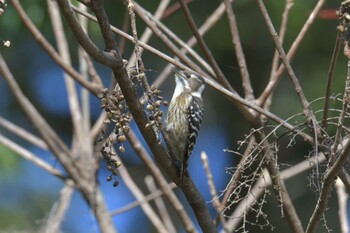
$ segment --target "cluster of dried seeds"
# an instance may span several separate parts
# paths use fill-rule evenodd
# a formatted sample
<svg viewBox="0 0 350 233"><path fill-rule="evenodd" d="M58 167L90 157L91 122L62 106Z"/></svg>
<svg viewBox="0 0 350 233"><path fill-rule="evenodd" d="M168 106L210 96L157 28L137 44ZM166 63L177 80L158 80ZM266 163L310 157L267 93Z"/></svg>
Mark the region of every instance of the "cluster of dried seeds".
<svg viewBox="0 0 350 233"><path fill-rule="evenodd" d="M162 125L162 118L164 114L164 112L160 109L161 105L167 106L170 104L166 101L162 99L164 98L160 95L161 91L154 86L151 86L149 91L147 93L147 98L145 99L149 100L142 103L145 107L147 115L148 115L149 123L147 123L145 127L155 127L155 130L158 131Z"/></svg>
<svg viewBox="0 0 350 233"><path fill-rule="evenodd" d="M0 0L0 16L1 16L5 13L5 9L7 5L5 2L5 0Z"/></svg>
<svg viewBox="0 0 350 233"><path fill-rule="evenodd" d="M117 174L117 170L121 163L117 158L116 153L113 146L117 143L119 144L119 151L123 153L125 152L125 148L123 144L126 140L125 133L128 133L130 129L129 123L131 119L131 115L127 110L125 101L123 95L120 90L114 90L110 95L108 89L104 89L103 92L98 95L101 101L100 107L105 110L106 114L106 119L105 119L101 128L101 139L105 138L107 125L113 125L113 132L111 132L101 147L100 151L104 160L107 162L107 168L111 173L111 175L107 177L107 181L111 181L114 176L114 182L113 186L119 185L115 178Z"/></svg>
<svg viewBox="0 0 350 233"><path fill-rule="evenodd" d="M143 105L149 120L145 127L152 127L156 134L159 135L159 131L162 125L162 118L164 114L162 110L160 109L161 105L167 106L170 104L162 98L161 94L160 96L161 91L154 86L149 86L145 73L138 70L135 65L128 70L129 76L132 80L135 88L141 87L143 95L140 102ZM160 141L159 137L158 138Z"/></svg>
<svg viewBox="0 0 350 233"><path fill-rule="evenodd" d="M125 148L123 144L126 140L126 135L124 135L130 131L129 124L131 119L131 115L128 110L122 92L118 89L111 92L107 89L105 89L97 96L101 101L100 107L105 110L107 116L101 128L101 132L100 141L104 140L100 150L103 158L107 163L107 168L111 173L111 175L107 177L107 181L112 181L114 177L114 186L119 185L115 178L117 175L117 169L122 165L118 158L114 149L114 145L118 142L118 149L121 153L125 152ZM152 127L156 134L158 135L162 125L162 118L164 114L160 107L163 105L168 106L168 102L164 100L160 93L162 92L154 86L149 86L144 72L140 72L136 67L131 67L128 71L129 77L133 82L135 91L141 95L140 102L144 108L149 120L145 127ZM113 125L113 131L106 138L106 129L111 125ZM158 138L160 143L160 138L158 136Z"/></svg>
<svg viewBox="0 0 350 233"><path fill-rule="evenodd" d="M350 21L350 0L346 0L342 2L340 7L338 11L337 10L337 14L339 18L339 23L338 30L342 31L340 32L345 32L348 28Z"/></svg>

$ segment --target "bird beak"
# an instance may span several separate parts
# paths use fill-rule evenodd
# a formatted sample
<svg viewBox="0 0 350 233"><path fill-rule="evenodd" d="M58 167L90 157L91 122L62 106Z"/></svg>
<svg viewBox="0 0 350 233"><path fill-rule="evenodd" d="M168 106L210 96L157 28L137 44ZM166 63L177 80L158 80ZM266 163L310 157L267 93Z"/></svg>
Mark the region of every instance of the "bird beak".
<svg viewBox="0 0 350 233"><path fill-rule="evenodd" d="M177 67L173 66L174 67L171 67L172 72L176 75L181 76L182 76L181 72L182 70Z"/></svg>

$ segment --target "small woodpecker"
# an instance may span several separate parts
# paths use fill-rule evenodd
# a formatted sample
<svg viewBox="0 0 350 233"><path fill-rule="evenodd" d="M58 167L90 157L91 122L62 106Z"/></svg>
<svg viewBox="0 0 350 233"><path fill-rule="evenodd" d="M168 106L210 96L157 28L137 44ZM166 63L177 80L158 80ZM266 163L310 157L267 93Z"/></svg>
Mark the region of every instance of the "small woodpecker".
<svg viewBox="0 0 350 233"><path fill-rule="evenodd" d="M202 93L205 87L205 83L203 78L195 74L184 71L174 67L172 69L175 75L176 86L168 109L166 121L166 130L171 149L178 161L176 161L180 171L180 178L182 181L187 169L190 155L195 145L197 136L201 125L204 111L204 106L202 97Z"/></svg>

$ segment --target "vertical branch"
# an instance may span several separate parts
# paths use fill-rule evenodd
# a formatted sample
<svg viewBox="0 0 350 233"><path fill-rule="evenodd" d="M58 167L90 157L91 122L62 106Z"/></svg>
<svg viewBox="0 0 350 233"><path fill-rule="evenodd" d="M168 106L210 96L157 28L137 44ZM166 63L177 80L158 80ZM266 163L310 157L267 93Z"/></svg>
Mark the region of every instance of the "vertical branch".
<svg viewBox="0 0 350 233"><path fill-rule="evenodd" d="M213 205L216 210L218 214L218 218L219 218L225 232L229 233L231 231L227 228L226 223L224 216L222 212L222 205L217 194L215 185L213 180L213 176L209 166L208 158L205 152L203 150L201 153L201 158L203 165L204 168L207 175L208 183L210 191L211 196L212 196Z"/></svg>
<svg viewBox="0 0 350 233"><path fill-rule="evenodd" d="M225 77L215 60L206 44L201 36L198 31L198 29L188 8L187 3L183 0L179 0L179 2L182 8L187 21L196 39L206 58L213 69L216 76L218 80L223 86L229 90L233 90L233 89L226 78Z"/></svg>
<svg viewBox="0 0 350 233"><path fill-rule="evenodd" d="M90 151L89 156L92 156L91 152L93 152L92 144L93 138L89 137L85 137L87 136L90 130L91 126L90 108L89 91L84 88L81 91L81 100L82 124L83 144L88 148L84 149ZM88 74L90 74L92 81L97 84L103 85L97 73L94 69L93 65L90 59L87 55L85 51L79 47L78 51L79 69L80 72L85 79L88 80ZM78 18L82 26L83 30L87 33L88 27L88 22L87 18L80 15ZM83 11L87 12L87 7L79 2L79 8Z"/></svg>
<svg viewBox="0 0 350 233"><path fill-rule="evenodd" d="M289 14L291 9L294 4L294 0L286 0L285 6L284 10L282 14L282 18L281 25L279 31L279 40L282 45L285 37L287 27L287 23L289 18ZM278 67L280 58L278 51L279 50L275 50L274 57L273 55L273 60L271 69L271 73L270 77L274 77Z"/></svg>
<svg viewBox="0 0 350 233"><path fill-rule="evenodd" d="M222 2L219 6L207 19L198 30L199 34L203 37L218 21L221 18L225 11L225 7L223 3ZM158 87L162 84L165 79L170 74L171 70L171 64L168 64L163 70L153 84L154 85ZM197 42L194 36L192 36L187 42L188 47L193 47ZM180 50L182 51L181 52L185 54L188 52L184 48Z"/></svg>
<svg viewBox="0 0 350 233"><path fill-rule="evenodd" d="M170 0L162 0L159 4L157 9L155 13L154 14L154 18L158 20L160 19L164 12L170 2ZM153 33L151 29L150 28L146 28L145 32L143 34L140 39L141 42L147 43L151 37ZM134 64L136 59L136 52L133 52L128 62L129 66ZM142 55L143 50L142 46L140 49L139 47L139 51Z"/></svg>
<svg viewBox="0 0 350 233"><path fill-rule="evenodd" d="M330 68L329 69L327 82L326 91L324 99L324 105L322 118L321 122L321 126L325 131L327 127L327 122L329 106L329 101L331 93L332 85L334 76L334 72L338 56L340 49L341 41L341 37L343 33L339 30L338 31L336 41L331 60Z"/></svg>
<svg viewBox="0 0 350 233"><path fill-rule="evenodd" d="M143 148L141 143L132 130L130 130L126 135L128 140L135 151L140 158L148 168L158 184L163 191L165 196L168 198L169 202L172 206L178 215L180 219L184 225L186 232L195 232L195 228L194 225L181 202L180 201L169 186L165 178L159 169L156 165L150 158L150 157L147 153L147 151Z"/></svg>
<svg viewBox="0 0 350 233"><path fill-rule="evenodd" d="M236 54L236 58L237 58L240 71L242 77L242 81L243 89L245 94L245 98L248 100L254 100L254 96L253 91L251 84L247 66L242 46L240 40L238 28L235 15L232 6L230 2L230 0L224 0L225 5L226 7L226 11L228 18L229 24L231 31L232 41L234 45Z"/></svg>
<svg viewBox="0 0 350 233"><path fill-rule="evenodd" d="M61 190L60 194L60 198L53 206L49 217L47 221L46 226L44 230L45 233L53 233L60 232L60 226L64 220L64 216L68 209L71 201L74 189L74 184L72 180L66 180L65 185Z"/></svg>
<svg viewBox="0 0 350 233"><path fill-rule="evenodd" d="M64 73L64 78L66 83L66 87L68 95L68 101L71 114L72 118L73 132L73 148L75 153L83 157L77 164L82 167L81 171L84 171L84 175L88 176L90 180L94 180L95 171L94 162L92 154L92 149L91 145L90 138L85 136L87 132L82 120L82 114L81 107L79 103L77 91L75 85L75 83L68 74ZM68 45L63 26L57 3L50 0L47 0L49 14L51 19L52 26L59 52L65 62L69 65L71 65L71 62Z"/></svg>
<svg viewBox="0 0 350 233"><path fill-rule="evenodd" d="M343 128L343 123L349 106L350 96L349 97L350 87L350 48L347 40L344 43L344 54L348 60L348 73L346 81L346 84L343 96L343 102L342 109L338 118L338 121L337 128L334 141L331 150L331 154L329 160L329 166L332 166L335 161L336 157L337 159L337 154L338 146L341 140L341 136Z"/></svg>
<svg viewBox="0 0 350 233"><path fill-rule="evenodd" d="M313 24L316 19L316 17L319 12L324 4L326 0L318 0L317 4L316 5L310 14L309 17L302 28L297 37L294 41L286 56L287 60L291 61L292 60L302 41ZM268 84L263 92L259 98L259 105L262 105L273 91L277 85L282 75L285 70L285 65L281 64L275 74L270 80Z"/></svg>
<svg viewBox="0 0 350 233"><path fill-rule="evenodd" d="M289 14L291 9L294 4L294 0L286 0L286 2L284 10L282 16L282 20L281 25L279 31L279 39L281 44L283 44L287 28L287 23L289 18ZM277 82L277 78L276 73L278 69L278 65L280 64L280 56L278 50L275 50L275 51L272 62L270 78L269 82ZM273 92L272 91L270 92L263 92L261 96L259 98L257 102L259 102L257 104L262 106L263 105L265 109L270 109L271 104L272 100L272 96ZM263 96L263 94L269 95L267 96Z"/></svg>
<svg viewBox="0 0 350 233"><path fill-rule="evenodd" d="M168 233L176 233L176 230L174 225L172 221L169 213L161 196L154 198L154 201L156 205L161 218L166 228ZM152 176L146 176L145 178L145 182L147 187L151 194L157 191L157 188L155 184L154 180Z"/></svg>
<svg viewBox="0 0 350 233"><path fill-rule="evenodd" d="M348 194L345 189L344 183L339 179L337 179L335 185L337 193L338 201L338 214L340 223L340 227L341 233L347 233L349 232L348 215L348 210L347 206L348 200Z"/></svg>
<svg viewBox="0 0 350 233"><path fill-rule="evenodd" d="M123 180L128 188L138 201L144 199L144 195L140 189L133 180L126 168L124 164L122 164L118 169L119 172ZM145 214L157 230L159 232L167 232L167 230L165 226L162 222L159 217L148 202L144 202L141 206L142 209ZM118 156L118 160L121 161L119 157Z"/></svg>
<svg viewBox="0 0 350 233"><path fill-rule="evenodd" d="M340 154L334 149L335 145L338 145L338 139L334 143L332 150L333 151L338 153L334 154L332 153L329 163L328 161L328 169L325 174L322 188L318 199L317 204L311 217L309 223L307 227L306 233L312 233L316 231L319 222L327 206L331 189L334 183L334 179L338 174L341 170L345 162L347 161L350 154L350 139L346 144ZM343 105L341 113L338 119L338 125L343 125L344 115L350 103L350 49L348 43L349 42L345 42L344 50L344 54L348 60L347 67L347 76L344 93L343 100ZM337 139L340 138L341 130L339 127L336 134Z"/></svg>
<svg viewBox="0 0 350 233"><path fill-rule="evenodd" d="M262 0L257 0L258 5L261 11L267 26L273 39L275 43L275 45L281 57L283 63L286 69L293 84L295 90L299 98L303 108L303 112L305 116L308 123L308 125L310 129L315 135L315 140L317 137L321 137L321 133L319 127L317 127L318 123L317 122L314 114L311 109L310 105L306 98L304 93L298 80L291 66L281 45L281 43L272 23L265 6Z"/></svg>

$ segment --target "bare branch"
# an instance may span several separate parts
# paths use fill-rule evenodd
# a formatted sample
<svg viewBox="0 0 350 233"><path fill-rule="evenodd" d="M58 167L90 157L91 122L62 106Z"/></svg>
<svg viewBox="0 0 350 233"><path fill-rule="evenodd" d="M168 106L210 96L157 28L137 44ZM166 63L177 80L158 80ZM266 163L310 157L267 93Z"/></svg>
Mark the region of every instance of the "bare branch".
<svg viewBox="0 0 350 233"><path fill-rule="evenodd" d="M229 24L231 31L232 41L234 45L235 49L236 58L237 58L242 80L243 89L245 94L245 98L250 101L254 100L254 96L253 91L251 84L247 66L242 46L240 40L238 28L235 15L231 5L230 0L224 0L225 5L226 7L226 11L228 18Z"/></svg>
<svg viewBox="0 0 350 233"><path fill-rule="evenodd" d="M38 43L51 57L55 62L59 65L73 78L92 93L96 95L100 90L102 88L99 86L97 86L88 82L83 77L64 61L64 60L47 41L40 32L35 26L25 12L20 4L18 0L11 0L13 6L18 13L27 29L32 34L34 38Z"/></svg>
<svg viewBox="0 0 350 233"><path fill-rule="evenodd" d="M118 170L123 180L128 188L138 201L146 199L145 198L145 196L133 180L130 175L125 166L123 164L121 166ZM150 221L154 226L157 230L159 232L167 232L167 230L165 226L160 219L158 214L154 211L149 202L142 202L141 207L143 211ZM120 160L120 158L117 159Z"/></svg>
<svg viewBox="0 0 350 233"><path fill-rule="evenodd" d="M196 39L206 58L214 71L215 74L218 81L226 88L231 91L234 91L232 87L227 80L216 62L209 49L200 34L191 14L186 2L183 0L179 0L179 2L183 11L187 21Z"/></svg>
<svg viewBox="0 0 350 233"><path fill-rule="evenodd" d="M53 233L60 232L59 228L62 223L64 219L64 216L68 209L70 204L74 189L74 183L70 180L65 181L65 185L61 190L60 194L60 198L53 206L49 217L47 221L46 226L44 230L45 233Z"/></svg>
<svg viewBox="0 0 350 233"><path fill-rule="evenodd" d="M161 218L162 218L163 222L167 229L167 232L172 233L176 233L176 230L174 225L172 221L169 213L160 195L154 199L154 200ZM157 189L154 180L152 176L146 176L145 178L145 182L147 186L147 187L151 193L155 192Z"/></svg>
<svg viewBox="0 0 350 233"><path fill-rule="evenodd" d="M338 209L339 207L338 214L339 216L341 233L348 233L349 231L347 203L348 201L348 195L345 189L344 185L340 179L337 179L335 185L337 193L338 199Z"/></svg>
<svg viewBox="0 0 350 233"><path fill-rule="evenodd" d="M210 193L212 197L213 205L216 210L218 214L218 218L219 218L224 230L224 232L230 232L229 228L226 227L226 222L224 217L222 213L222 206L220 202L217 194L215 185L213 180L213 176L211 171L209 165L208 159L206 154L203 150L201 153L201 158L205 171L207 175L209 188L210 189Z"/></svg>
<svg viewBox="0 0 350 233"><path fill-rule="evenodd" d="M36 146L37 146L43 149L47 150L48 148L46 144L43 140L27 131L24 129L9 121L5 119L0 116L0 125L11 132Z"/></svg>
<svg viewBox="0 0 350 233"><path fill-rule="evenodd" d="M286 60L292 61L293 58L301 43L305 37L307 32L308 32L316 19L317 15L321 9L324 4L326 0L318 0L317 4L316 5L310 14L309 17L302 28L297 37L294 41L286 56ZM283 72L285 71L285 67L282 63L275 74L275 77L270 78L270 80L268 84L263 92L259 98L259 105L262 105L273 91L276 86L277 86L278 82L282 76Z"/></svg>
<svg viewBox="0 0 350 233"><path fill-rule="evenodd" d="M53 175L59 178L64 180L67 179L63 173L52 166L29 151L28 150L24 148L0 134L0 142L2 145L18 154L22 157L32 162L36 165Z"/></svg>

